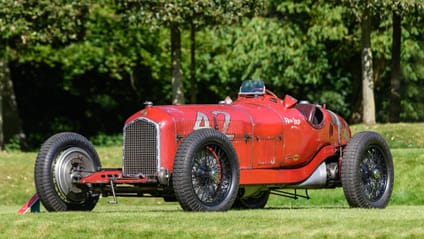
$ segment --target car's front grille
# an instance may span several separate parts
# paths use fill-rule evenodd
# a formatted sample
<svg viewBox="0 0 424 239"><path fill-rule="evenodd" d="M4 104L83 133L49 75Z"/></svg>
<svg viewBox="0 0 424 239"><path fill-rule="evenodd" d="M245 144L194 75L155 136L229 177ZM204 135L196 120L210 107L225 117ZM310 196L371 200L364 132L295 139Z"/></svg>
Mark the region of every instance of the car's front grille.
<svg viewBox="0 0 424 239"><path fill-rule="evenodd" d="M124 137L123 160L123 176L151 176L156 174L158 169L159 155L159 132L157 124L145 118L141 118L135 120L124 127Z"/></svg>

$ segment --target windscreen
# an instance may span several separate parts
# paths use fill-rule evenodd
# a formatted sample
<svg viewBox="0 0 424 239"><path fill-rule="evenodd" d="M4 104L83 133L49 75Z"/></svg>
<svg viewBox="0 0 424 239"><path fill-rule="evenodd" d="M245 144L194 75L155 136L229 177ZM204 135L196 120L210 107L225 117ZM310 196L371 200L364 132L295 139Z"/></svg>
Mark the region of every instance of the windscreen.
<svg viewBox="0 0 424 239"><path fill-rule="evenodd" d="M265 94L265 85L263 81L261 80L248 80L243 82L240 88L239 94L244 95L252 95Z"/></svg>

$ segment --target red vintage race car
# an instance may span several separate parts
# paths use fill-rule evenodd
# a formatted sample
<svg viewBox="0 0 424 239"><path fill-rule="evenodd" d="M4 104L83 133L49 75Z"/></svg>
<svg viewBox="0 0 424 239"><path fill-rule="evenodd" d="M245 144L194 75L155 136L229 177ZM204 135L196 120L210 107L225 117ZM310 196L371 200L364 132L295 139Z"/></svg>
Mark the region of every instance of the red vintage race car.
<svg viewBox="0 0 424 239"><path fill-rule="evenodd" d="M201 105L176 105L154 106L150 103L127 119L123 131L123 155L122 168L102 168L97 152L86 138L76 133L68 132L56 134L44 142L35 161L35 186L41 202L48 211L93 210L100 196L113 196L115 203L118 196L147 196L162 197L167 201L178 201L183 209L189 211L222 211L234 208L264 208L271 193L296 198L298 193L289 193L287 189L306 189L304 196L308 198L307 189L315 189L342 187L349 205L353 207L374 208L384 208L390 200L394 178L392 155L385 140L375 132L360 132L352 137L349 127L345 120L323 106L299 101L287 95L282 100L266 88L262 80L244 81L234 102L228 98L219 104Z"/></svg>

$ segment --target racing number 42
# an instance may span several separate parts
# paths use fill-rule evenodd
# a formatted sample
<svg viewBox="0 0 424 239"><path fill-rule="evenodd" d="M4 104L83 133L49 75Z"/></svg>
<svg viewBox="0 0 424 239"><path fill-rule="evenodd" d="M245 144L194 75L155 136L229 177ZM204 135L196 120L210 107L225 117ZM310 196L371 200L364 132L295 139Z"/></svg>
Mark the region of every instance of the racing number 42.
<svg viewBox="0 0 424 239"><path fill-rule="evenodd" d="M198 111L196 115L196 120L194 125L193 130L196 130L204 128L213 128L220 131L228 136L227 134L228 130L231 120L231 116L228 112L222 111L212 111L212 117L213 127L211 127L210 119L208 117L206 113ZM220 124L217 122L222 122L222 125L218 125Z"/></svg>

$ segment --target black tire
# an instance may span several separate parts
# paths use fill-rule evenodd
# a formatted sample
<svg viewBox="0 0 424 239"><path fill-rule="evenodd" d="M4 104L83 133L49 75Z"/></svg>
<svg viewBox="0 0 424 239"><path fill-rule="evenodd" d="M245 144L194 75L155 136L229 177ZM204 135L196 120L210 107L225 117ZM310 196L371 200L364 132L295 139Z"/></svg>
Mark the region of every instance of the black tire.
<svg viewBox="0 0 424 239"><path fill-rule="evenodd" d="M36 158L34 174L36 190L43 205L48 211L72 211L76 210L83 211L89 211L93 209L98 201L99 195L93 195L90 189L87 185L77 185L73 183L73 179L85 177L89 174L99 170L101 166L98 155L92 144L84 137L78 134L69 132L65 132L54 135L44 142Z"/></svg>
<svg viewBox="0 0 424 239"><path fill-rule="evenodd" d="M361 132L354 135L346 147L344 151L341 168L341 180L345 196L348 202L351 207L368 208L385 208L389 202L391 197L394 179L394 170L392 156L386 141L378 134L374 132Z"/></svg>
<svg viewBox="0 0 424 239"><path fill-rule="evenodd" d="M233 206L234 209L260 209L264 208L269 198L270 192L271 191L261 191L256 194L250 197L244 198L237 198Z"/></svg>
<svg viewBox="0 0 424 239"><path fill-rule="evenodd" d="M240 176L238 159L234 149L231 143L225 135L213 129L207 128L194 131L184 139L177 151L174 163L173 180L173 184L176 197L183 209L187 211L224 211L230 209L236 198L238 190Z"/></svg>

